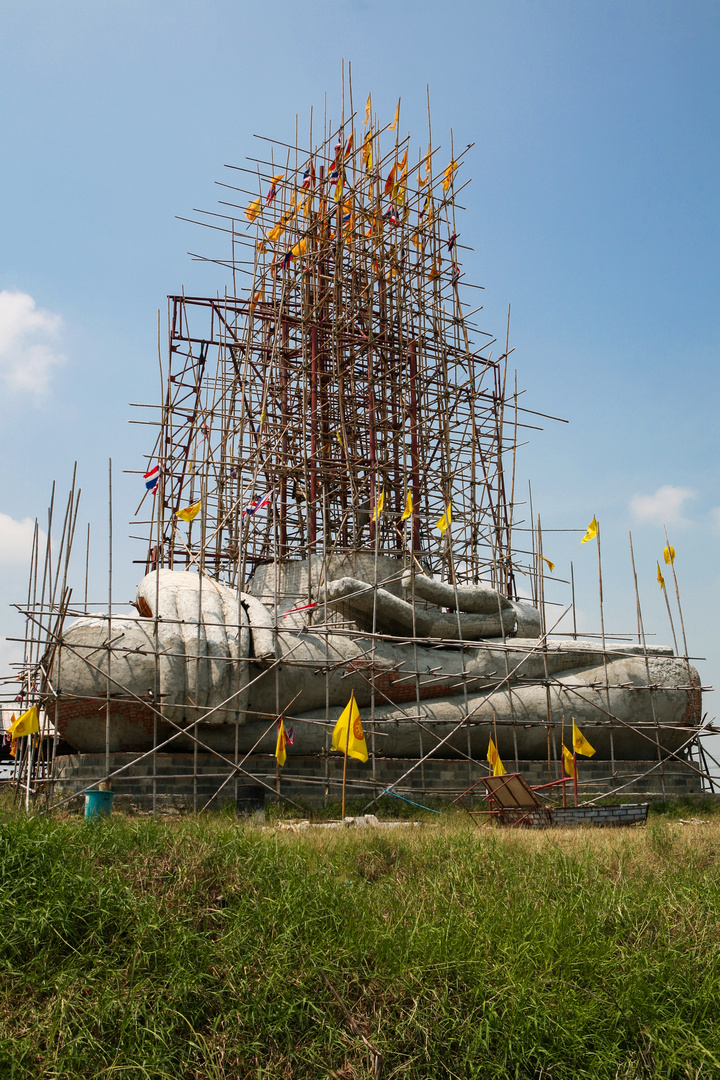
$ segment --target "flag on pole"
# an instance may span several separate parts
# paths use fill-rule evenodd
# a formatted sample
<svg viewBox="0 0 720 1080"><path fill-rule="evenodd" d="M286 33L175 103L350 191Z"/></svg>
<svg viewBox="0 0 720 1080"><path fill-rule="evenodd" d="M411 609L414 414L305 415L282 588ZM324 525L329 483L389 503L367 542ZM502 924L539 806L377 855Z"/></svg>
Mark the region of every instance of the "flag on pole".
<svg viewBox="0 0 720 1080"><path fill-rule="evenodd" d="M250 203L245 210L246 217L252 224L261 212L261 199L259 198Z"/></svg>
<svg viewBox="0 0 720 1080"><path fill-rule="evenodd" d="M5 737L10 739L10 746L9 753L11 757L15 757L17 748L17 740L10 735L10 729L16 721L16 717L14 713L11 716L10 727L6 733L5 732Z"/></svg>
<svg viewBox="0 0 720 1080"><path fill-rule="evenodd" d="M546 563L551 573L554 572L555 564L549 559L542 555L540 555L541 560Z"/></svg>
<svg viewBox="0 0 720 1080"><path fill-rule="evenodd" d="M372 149L372 132L370 129L366 135L363 143L362 154L362 160L368 175L371 171L373 166Z"/></svg>
<svg viewBox="0 0 720 1080"><path fill-rule="evenodd" d="M378 498L377 503L372 515L371 520L373 522L377 522L382 511L384 506L384 490L382 490Z"/></svg>
<svg viewBox="0 0 720 1080"><path fill-rule="evenodd" d="M453 158L447 167L444 173L443 183L442 184L444 192L447 192L453 180L454 173L458 168L458 164Z"/></svg>
<svg viewBox="0 0 720 1080"><path fill-rule="evenodd" d="M390 132L396 130L399 118L400 102L399 98L396 109L393 123L389 127Z"/></svg>
<svg viewBox="0 0 720 1080"><path fill-rule="evenodd" d="M266 199L266 205L269 205L274 199L276 192L277 183L284 178L284 174L277 174L271 178L270 185Z"/></svg>
<svg viewBox="0 0 720 1080"><path fill-rule="evenodd" d="M594 515L593 518L587 529L586 533L580 543L582 544L597 537L598 531L598 524Z"/></svg>
<svg viewBox="0 0 720 1080"><path fill-rule="evenodd" d="M575 763L573 753L563 744L562 748L563 754L563 762L565 774L570 777L575 777Z"/></svg>
<svg viewBox="0 0 720 1080"><path fill-rule="evenodd" d="M572 724L573 738L573 746L574 752L590 758L596 751L589 743L580 731L573 718Z"/></svg>
<svg viewBox="0 0 720 1080"><path fill-rule="evenodd" d="M366 102L365 125L369 122L371 114L371 94L368 94L367 102Z"/></svg>
<svg viewBox="0 0 720 1080"><path fill-rule="evenodd" d="M331 750L345 753L347 746L347 755L363 762L368 762L368 753L359 711L354 696L354 692L351 692L351 698L336 724L333 732Z"/></svg>
<svg viewBox="0 0 720 1080"><path fill-rule="evenodd" d="M448 503L445 511L441 518L437 521L436 526L444 536L445 532L451 524L451 503Z"/></svg>
<svg viewBox="0 0 720 1080"><path fill-rule="evenodd" d="M8 732L13 740L39 732L39 722L37 705L33 705L31 708L22 714L15 720L10 725Z"/></svg>
<svg viewBox="0 0 720 1080"><path fill-rule="evenodd" d="M249 504L243 509L241 517L242 522L244 522L246 515L252 516L259 511L269 506L272 502L273 492L269 491L265 495Z"/></svg>
<svg viewBox="0 0 720 1080"><path fill-rule="evenodd" d="M412 517L413 509L413 505L411 492L409 490L407 493L405 507L402 516L401 520L404 521Z"/></svg>
<svg viewBox="0 0 720 1080"><path fill-rule="evenodd" d="M197 517L201 510L203 502L199 501L195 504L187 507L177 512L176 516L183 521L190 523Z"/></svg>
<svg viewBox="0 0 720 1080"><path fill-rule="evenodd" d="M268 232L267 237L270 242L275 243L280 237L285 228L281 218Z"/></svg>
<svg viewBox="0 0 720 1080"><path fill-rule="evenodd" d="M286 761L286 751L287 737L285 731L283 718L281 717L278 723L278 732L275 752L275 756L279 766L284 766Z"/></svg>
<svg viewBox="0 0 720 1080"><path fill-rule="evenodd" d="M659 560L657 563L657 580L659 584L661 589L665 589L665 582L659 564Z"/></svg>
<svg viewBox="0 0 720 1080"><path fill-rule="evenodd" d="M493 776L501 776L506 774L506 770L495 745L492 739L490 737L487 755L487 760L490 764L492 768L492 772Z"/></svg>
<svg viewBox="0 0 720 1080"><path fill-rule="evenodd" d="M429 178L431 170L431 163L430 148L428 148L428 154L425 163L425 175L423 178L418 171L417 179L419 186L424 186L427 182Z"/></svg>
<svg viewBox="0 0 720 1080"><path fill-rule="evenodd" d="M315 180L315 174L313 161L312 157L308 162L307 167L303 175L302 188L307 189L314 186Z"/></svg>
<svg viewBox="0 0 720 1080"><path fill-rule="evenodd" d="M675 550L673 546L669 545L664 548L664 560L667 565L673 564L675 559Z"/></svg>
<svg viewBox="0 0 720 1080"><path fill-rule="evenodd" d="M144 478L146 489L153 492L157 489L159 478L159 466L156 465L148 472L144 474Z"/></svg>

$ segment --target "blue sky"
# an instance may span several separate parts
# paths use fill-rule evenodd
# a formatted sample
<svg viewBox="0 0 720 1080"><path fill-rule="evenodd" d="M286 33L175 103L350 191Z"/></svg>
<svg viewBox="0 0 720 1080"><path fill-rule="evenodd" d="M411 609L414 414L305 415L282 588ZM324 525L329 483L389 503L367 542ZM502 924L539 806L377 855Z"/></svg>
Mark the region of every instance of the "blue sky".
<svg viewBox="0 0 720 1080"><path fill-rule="evenodd" d="M635 627L635 605L628 551L628 529L633 533L646 629L669 642L666 611L654 576L666 522L672 535L691 655L707 657L702 680L720 684L718 446L718 147L720 8L716 3L504 0L500 2L265 2L44 2L5 0L0 12L1 188L0 376L4 405L0 514L0 633L20 631L6 605L24 592L27 520L44 515L53 478L65 492L76 458L83 492L78 530L92 521L92 596L106 596L107 458L115 468L115 596L132 597L140 553L123 528L138 503L138 479L121 473L141 466L149 440L144 428L128 425L128 402L157 399L157 313L169 292L210 292L227 284L222 272L189 259L187 251L225 256L221 237L175 219L198 207L214 210L225 166L257 153L256 132L293 142L296 118L306 132L310 109L339 113L341 61L351 61L357 101L372 89L374 110L391 118L398 95L402 97L401 126L421 142L426 132L426 84L430 85L434 143L475 144L466 167L474 181L463 196L466 276L485 287L480 325L500 337L511 302L514 357L528 406L568 418L532 435L519 460L522 489L530 482L545 529L583 528L595 513L602 528L607 627L621 632ZM582 629L598 629L596 555L573 534L561 533L544 541L563 578L573 558Z"/></svg>

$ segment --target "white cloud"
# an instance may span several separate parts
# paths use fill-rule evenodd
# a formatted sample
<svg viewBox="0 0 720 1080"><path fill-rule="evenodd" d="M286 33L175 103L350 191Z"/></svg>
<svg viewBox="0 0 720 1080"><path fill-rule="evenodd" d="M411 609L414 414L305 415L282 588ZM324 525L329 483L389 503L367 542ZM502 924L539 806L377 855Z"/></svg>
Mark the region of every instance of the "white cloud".
<svg viewBox="0 0 720 1080"><path fill-rule="evenodd" d="M53 369L64 362L64 356L57 350L56 346L62 324L60 316L37 307L34 299L28 294L16 291L2 290L0 294L0 376L11 389L30 392L41 395L47 391Z"/></svg>
<svg viewBox="0 0 720 1080"><path fill-rule="evenodd" d="M0 565L5 566L11 565L29 568L35 524L34 520L27 518L18 521L6 514L0 512ZM44 554L46 533L39 529L39 538L41 558Z"/></svg>
<svg viewBox="0 0 720 1080"><path fill-rule="evenodd" d="M681 525L686 523L683 513L686 502L696 498L696 493L692 489L667 485L663 485L652 495L634 495L630 501L630 508L634 515L639 521L670 525Z"/></svg>

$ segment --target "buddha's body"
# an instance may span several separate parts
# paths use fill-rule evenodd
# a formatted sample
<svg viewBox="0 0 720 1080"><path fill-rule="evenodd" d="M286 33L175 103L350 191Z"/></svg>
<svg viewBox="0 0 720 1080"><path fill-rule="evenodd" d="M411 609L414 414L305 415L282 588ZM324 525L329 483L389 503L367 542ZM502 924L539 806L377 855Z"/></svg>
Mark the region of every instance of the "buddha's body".
<svg viewBox="0 0 720 1080"><path fill-rule="evenodd" d="M51 679L59 694L58 729L67 742L84 752L105 750L108 690L110 750L142 751L163 743L166 750L190 750L189 729L203 744L225 753L274 750L274 718L286 710L295 730L294 754L311 755L325 749L327 735L353 690L365 723L375 724L378 753L392 757L417 757L423 733L425 750L450 735L436 753L443 757L469 752L483 759L491 733L505 758L540 759L547 757L547 725L578 722L601 758L644 760L655 758L659 748L677 752L690 738L700 719L699 679L694 668L667 649L607 645L604 656L599 643L571 639L547 642L539 637L539 615L528 605L513 603L486 586L452 587L406 572L389 560L381 560L382 586L372 587L369 560L331 562L324 581L319 564L312 567L314 607L307 606L307 564L293 563L263 568L243 594L192 573L163 570L143 578L137 593L138 617L108 620L106 616L84 617L67 628L54 658Z"/></svg>

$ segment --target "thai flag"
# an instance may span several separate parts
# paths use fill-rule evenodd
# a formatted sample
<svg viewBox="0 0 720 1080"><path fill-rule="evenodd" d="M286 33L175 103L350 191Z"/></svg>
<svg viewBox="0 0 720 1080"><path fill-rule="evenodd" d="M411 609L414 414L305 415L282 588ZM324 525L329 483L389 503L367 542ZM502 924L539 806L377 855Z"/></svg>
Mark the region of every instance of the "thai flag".
<svg viewBox="0 0 720 1080"><path fill-rule="evenodd" d="M338 168L333 168L329 175L329 181L331 186L338 183Z"/></svg>
<svg viewBox="0 0 720 1080"><path fill-rule="evenodd" d="M272 504L272 492L268 492L261 498L247 505L242 512L242 521L244 522L246 515L252 516L260 510L265 508Z"/></svg>
<svg viewBox="0 0 720 1080"><path fill-rule="evenodd" d="M151 491L154 492L157 488L159 480L159 467L157 465L148 472L144 474L144 480L147 491Z"/></svg>
<svg viewBox="0 0 720 1080"><path fill-rule="evenodd" d="M305 188L309 188L314 181L314 170L311 161L308 165L308 167L304 173L302 187Z"/></svg>
<svg viewBox="0 0 720 1080"><path fill-rule="evenodd" d="M290 728L285 728L285 735L286 743L291 746L294 745L295 737L294 733L294 729Z"/></svg>

